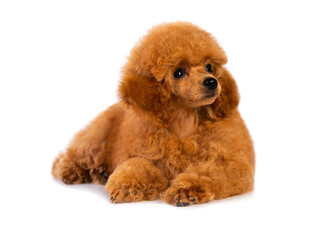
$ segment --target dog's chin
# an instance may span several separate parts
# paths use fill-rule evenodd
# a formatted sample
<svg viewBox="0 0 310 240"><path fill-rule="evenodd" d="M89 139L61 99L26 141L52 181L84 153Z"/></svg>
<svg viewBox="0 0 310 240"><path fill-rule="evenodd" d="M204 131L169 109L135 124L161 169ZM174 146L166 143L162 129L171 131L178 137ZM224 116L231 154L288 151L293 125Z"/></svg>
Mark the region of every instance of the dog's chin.
<svg viewBox="0 0 310 240"><path fill-rule="evenodd" d="M219 94L217 91L212 93L211 93L201 97L200 99L194 100L187 100L186 102L189 107L197 108L198 107L210 105L215 101Z"/></svg>
<svg viewBox="0 0 310 240"><path fill-rule="evenodd" d="M217 96L212 96L214 97L209 97L201 99L202 100L194 101L188 101L187 104L191 107L195 108L203 106L210 105L216 100Z"/></svg>

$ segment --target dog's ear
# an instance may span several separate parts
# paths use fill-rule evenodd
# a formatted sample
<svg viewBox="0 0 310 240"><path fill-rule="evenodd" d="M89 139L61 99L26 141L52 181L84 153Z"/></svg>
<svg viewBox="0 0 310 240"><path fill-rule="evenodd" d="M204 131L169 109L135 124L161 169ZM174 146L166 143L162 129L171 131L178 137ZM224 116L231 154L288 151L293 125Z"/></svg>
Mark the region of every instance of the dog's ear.
<svg viewBox="0 0 310 240"><path fill-rule="evenodd" d="M170 91L164 80L159 81L152 77L134 75L128 74L124 74L119 86L119 95L122 100L128 105L133 108L134 111L141 116L146 118L154 122L156 126L164 127L168 127L170 120L170 110L171 102Z"/></svg>
<svg viewBox="0 0 310 240"><path fill-rule="evenodd" d="M239 94L237 85L234 79L227 69L224 68L223 71L218 79L219 82L221 86L221 92L219 96L214 102L214 103L210 105L207 111L210 117L213 118L222 118L227 116L235 109L236 109L239 103Z"/></svg>

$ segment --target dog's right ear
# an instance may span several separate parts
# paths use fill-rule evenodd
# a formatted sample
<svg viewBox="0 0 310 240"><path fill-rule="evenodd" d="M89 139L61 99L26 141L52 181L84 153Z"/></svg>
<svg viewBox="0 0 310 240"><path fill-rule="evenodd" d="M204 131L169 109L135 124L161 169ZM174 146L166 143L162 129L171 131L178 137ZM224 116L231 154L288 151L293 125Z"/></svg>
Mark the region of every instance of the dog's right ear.
<svg viewBox="0 0 310 240"><path fill-rule="evenodd" d="M118 90L119 96L125 104L132 108L139 116L153 122L156 126L163 127L168 127L171 119L171 89L169 84L164 80L170 67L163 61L167 58L160 55L154 46L156 41L154 35L148 35L140 40L136 46L131 51L126 64L125 65L122 70L122 76Z"/></svg>
<svg viewBox="0 0 310 240"><path fill-rule="evenodd" d="M164 80L158 81L153 77L142 76L131 74L125 71L123 74L122 80L120 83L118 91L120 97L124 103L133 108L133 109L139 116L147 118L149 120L154 122L156 126L163 127L168 127L170 122L170 106L171 104L170 91L166 85Z"/></svg>

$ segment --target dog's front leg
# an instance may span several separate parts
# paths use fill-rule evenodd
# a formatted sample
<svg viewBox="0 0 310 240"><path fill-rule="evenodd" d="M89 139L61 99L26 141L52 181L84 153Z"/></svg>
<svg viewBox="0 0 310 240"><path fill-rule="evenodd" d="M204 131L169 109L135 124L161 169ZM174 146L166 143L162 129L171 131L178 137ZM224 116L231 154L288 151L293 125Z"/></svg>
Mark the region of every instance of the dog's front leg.
<svg viewBox="0 0 310 240"><path fill-rule="evenodd" d="M161 196L162 200L177 206L186 206L198 203L204 203L215 199L219 199L243 193L252 190L254 181L254 168L246 161L221 158L221 159L212 160L188 167L184 172L178 175L173 179L169 188Z"/></svg>
<svg viewBox="0 0 310 240"><path fill-rule="evenodd" d="M168 181L163 174L162 171L155 166L149 161L143 158L131 158L126 161L116 168L112 175L110 176L105 189L107 190L110 196L110 200L114 203L130 202L148 200L154 200L159 198L159 194L167 189L168 185Z"/></svg>

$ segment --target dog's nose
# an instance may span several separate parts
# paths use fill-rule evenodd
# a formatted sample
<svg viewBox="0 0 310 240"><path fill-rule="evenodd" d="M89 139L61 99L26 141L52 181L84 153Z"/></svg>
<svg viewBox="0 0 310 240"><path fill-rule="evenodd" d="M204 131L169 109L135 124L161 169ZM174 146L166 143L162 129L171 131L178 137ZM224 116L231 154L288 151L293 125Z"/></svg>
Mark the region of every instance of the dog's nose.
<svg viewBox="0 0 310 240"><path fill-rule="evenodd" d="M213 90L217 88L218 83L216 79L214 78L208 77L210 78L206 78L203 82L203 85L209 89Z"/></svg>

